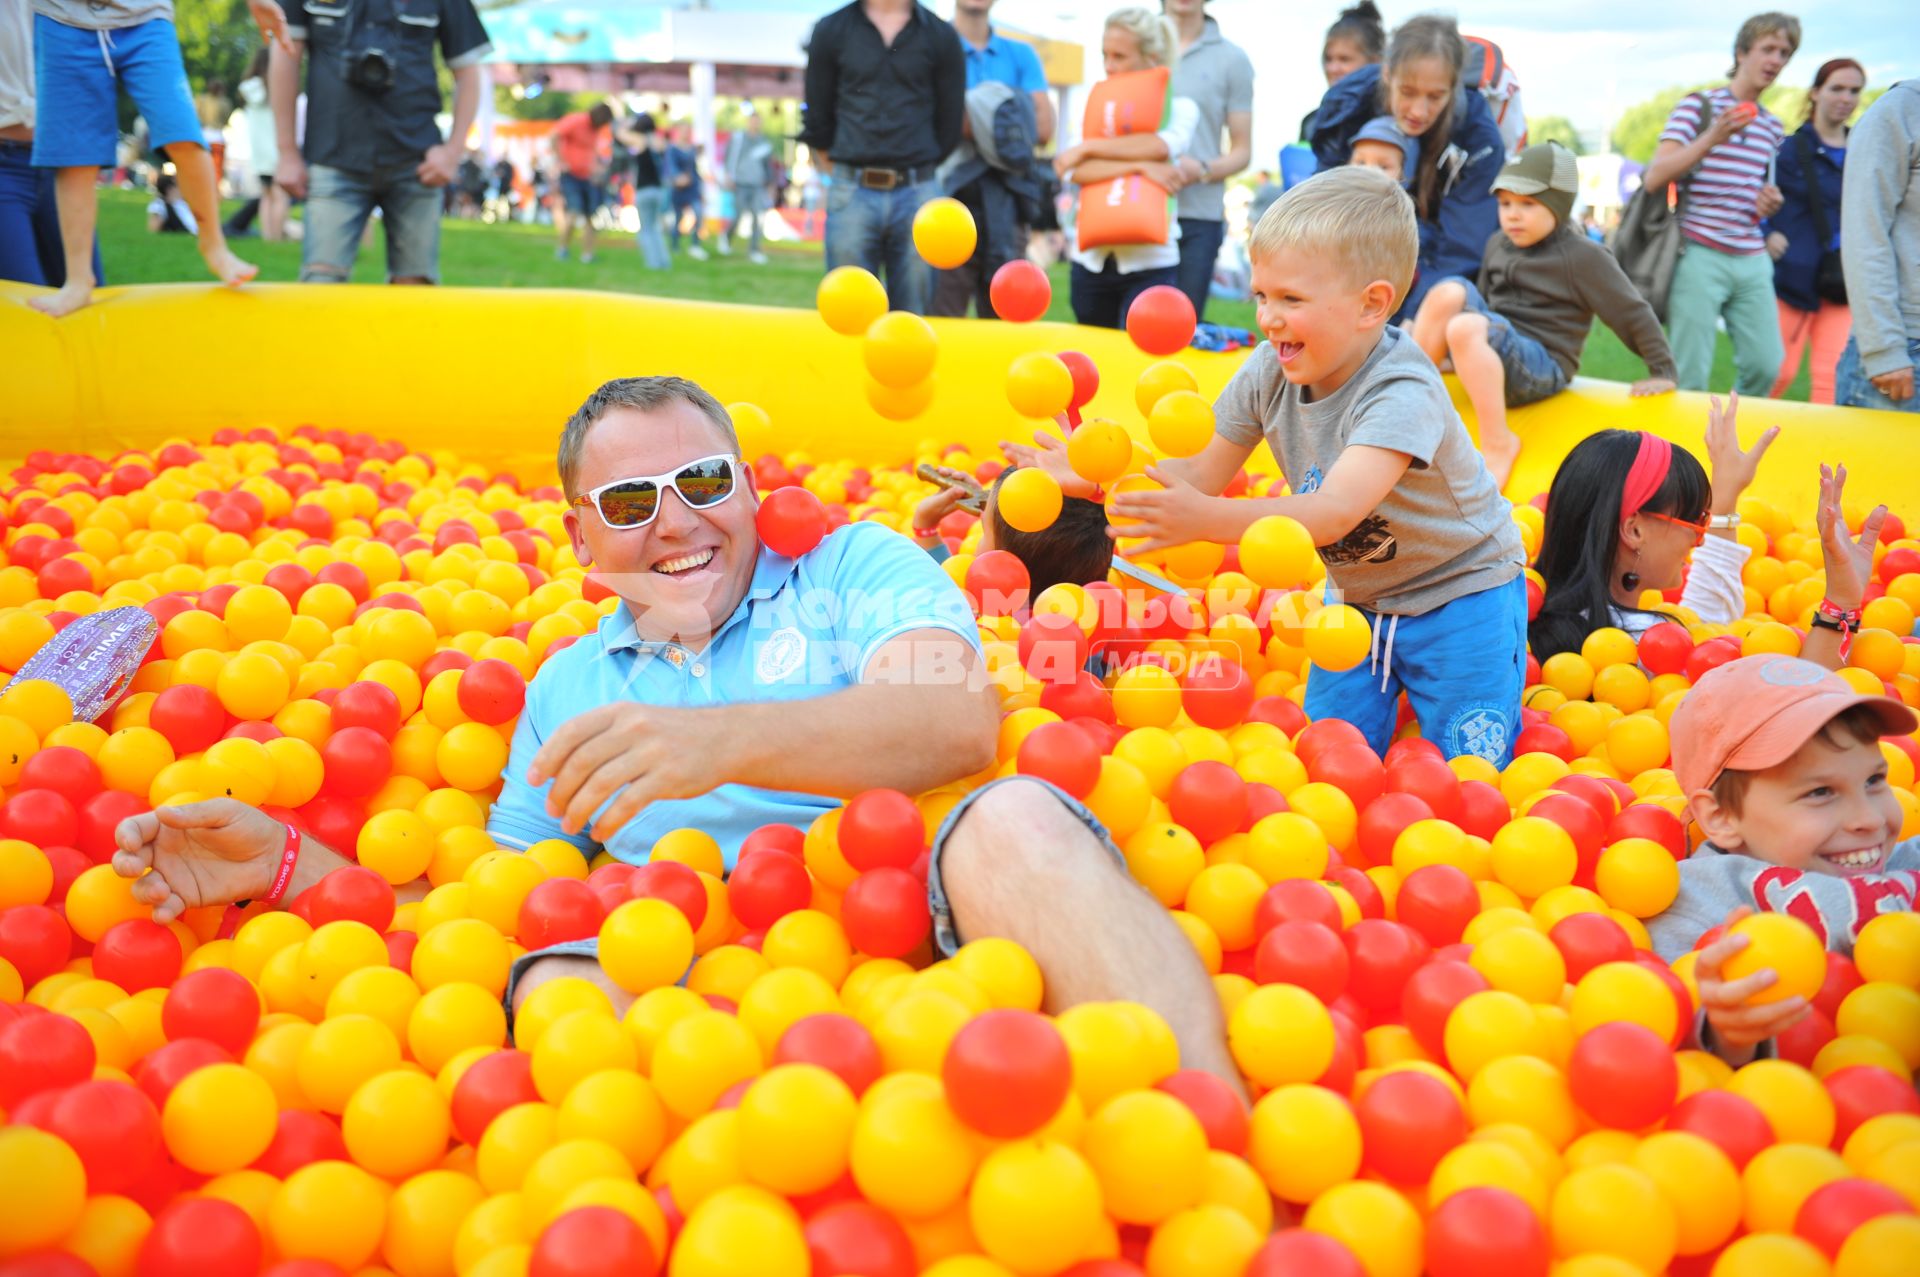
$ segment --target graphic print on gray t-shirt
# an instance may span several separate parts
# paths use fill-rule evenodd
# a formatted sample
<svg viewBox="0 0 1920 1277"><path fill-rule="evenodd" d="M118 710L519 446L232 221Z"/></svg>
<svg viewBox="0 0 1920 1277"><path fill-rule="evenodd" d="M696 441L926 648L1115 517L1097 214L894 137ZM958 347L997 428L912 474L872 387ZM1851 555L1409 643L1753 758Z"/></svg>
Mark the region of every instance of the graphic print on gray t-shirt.
<svg viewBox="0 0 1920 1277"><path fill-rule="evenodd" d="M1431 362L1404 331L1388 327L1360 369L1340 389L1318 401L1307 402L1302 388L1287 381L1270 343L1258 345L1215 403L1217 433L1240 446L1254 446L1264 437L1292 491L1304 495L1317 490L1344 450L1355 445L1399 451L1412 459L1408 470L1378 507L1336 543L1319 547L1332 584L1351 605L1386 614L1422 615L1463 596L1505 584L1523 571L1524 552L1510 504L1500 493Z"/></svg>

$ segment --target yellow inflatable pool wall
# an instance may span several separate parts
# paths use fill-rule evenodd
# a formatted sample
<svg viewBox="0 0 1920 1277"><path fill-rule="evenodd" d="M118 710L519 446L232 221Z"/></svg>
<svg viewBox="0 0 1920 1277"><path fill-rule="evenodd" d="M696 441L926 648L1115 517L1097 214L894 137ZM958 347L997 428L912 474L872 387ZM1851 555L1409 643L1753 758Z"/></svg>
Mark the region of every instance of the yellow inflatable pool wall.
<svg viewBox="0 0 1920 1277"><path fill-rule="evenodd" d="M700 382L724 402L751 401L769 412L774 438L742 441L750 454L769 448L883 464L908 461L921 440L957 441L984 451L1003 439L1029 439L1037 425L1016 415L1003 394L1005 369L1015 355L1028 350L1080 350L1095 360L1103 382L1087 414L1116 420L1145 435L1132 391L1139 372L1152 361L1119 332L1045 323L1018 325L968 320L932 320L940 340L934 407L920 418L900 424L881 418L866 402L860 340L833 334L813 311L737 306L584 291L262 285L231 291L196 284L104 289L82 313L52 322L23 305L30 288L0 283L0 458L9 464L36 448L109 453L230 427L313 423L370 432L541 479L552 476L554 443L566 418L598 383L619 376L672 372ZM1903 414L1753 400L1741 406L1741 437L1750 444L1768 424L1783 426L1752 493L1800 512L1812 508L1820 461L1847 463L1854 476L1849 507L1883 501L1904 514L1920 510L1920 423ZM1511 416L1526 445L1507 492L1520 501L1546 488L1560 459L1583 436L1610 425L1652 430L1703 455L1708 396L1686 392L1633 401L1622 384L1577 379L1569 391ZM1225 385L1245 354L1179 354L1209 398ZM1455 385L1454 396L1470 424L1472 413ZM1264 448L1253 465L1273 468Z"/></svg>

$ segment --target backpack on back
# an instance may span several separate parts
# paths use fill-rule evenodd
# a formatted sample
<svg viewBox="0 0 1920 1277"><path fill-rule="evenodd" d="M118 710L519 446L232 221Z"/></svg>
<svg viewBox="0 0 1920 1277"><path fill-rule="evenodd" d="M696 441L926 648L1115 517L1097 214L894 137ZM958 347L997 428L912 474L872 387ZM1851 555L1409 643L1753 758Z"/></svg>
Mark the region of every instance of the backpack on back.
<svg viewBox="0 0 1920 1277"><path fill-rule="evenodd" d="M1506 62L1500 46L1488 38L1476 36L1462 36L1467 55L1462 75L1463 85L1483 95L1501 134L1509 158L1527 145L1527 125L1517 75Z"/></svg>

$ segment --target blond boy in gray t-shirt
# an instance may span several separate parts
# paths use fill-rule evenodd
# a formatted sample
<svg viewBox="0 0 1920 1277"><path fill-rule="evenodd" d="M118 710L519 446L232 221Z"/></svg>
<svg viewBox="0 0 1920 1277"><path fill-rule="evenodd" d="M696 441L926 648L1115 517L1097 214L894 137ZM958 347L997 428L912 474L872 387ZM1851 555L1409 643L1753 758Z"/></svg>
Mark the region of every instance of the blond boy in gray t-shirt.
<svg viewBox="0 0 1920 1277"><path fill-rule="evenodd" d="M1253 295L1265 337L1216 402L1216 436L1198 455L1148 469L1163 489L1115 496L1110 505L1117 535L1146 537L1145 551L1202 540L1234 544L1259 517L1284 514L1306 526L1327 566L1329 594L1367 613L1375 631L1371 659L1348 672L1311 667L1304 706L1310 718L1337 717L1353 723L1384 754L1396 729L1399 692L1406 691L1423 733L1450 757L1469 753L1504 766L1517 733L1526 659L1524 552L1512 515L1433 367L1410 337L1388 323L1411 281L1419 245L1414 209L1404 190L1375 170L1348 166L1319 174L1276 201L1250 237ZM1292 495L1229 500L1220 495L1264 436Z"/></svg>

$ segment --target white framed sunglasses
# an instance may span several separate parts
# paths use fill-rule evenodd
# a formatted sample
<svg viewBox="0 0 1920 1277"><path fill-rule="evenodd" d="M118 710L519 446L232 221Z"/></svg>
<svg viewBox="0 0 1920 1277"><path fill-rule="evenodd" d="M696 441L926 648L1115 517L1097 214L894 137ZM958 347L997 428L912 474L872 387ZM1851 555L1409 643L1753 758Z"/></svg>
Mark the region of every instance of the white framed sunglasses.
<svg viewBox="0 0 1920 1277"><path fill-rule="evenodd" d="M671 472L653 476L637 476L620 479L593 489L573 499L571 506L595 508L608 528L627 530L645 527L659 514L664 486L671 486L690 510L708 510L726 502L739 488L738 459L732 454L718 454L685 463Z"/></svg>

